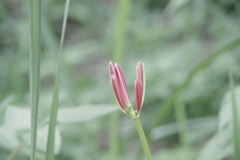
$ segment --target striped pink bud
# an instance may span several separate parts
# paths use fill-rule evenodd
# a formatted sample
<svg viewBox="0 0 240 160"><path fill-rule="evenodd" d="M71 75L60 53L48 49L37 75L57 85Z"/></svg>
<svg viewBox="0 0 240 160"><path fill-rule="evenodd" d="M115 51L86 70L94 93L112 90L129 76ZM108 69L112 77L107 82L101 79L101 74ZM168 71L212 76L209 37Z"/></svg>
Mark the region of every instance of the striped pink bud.
<svg viewBox="0 0 240 160"><path fill-rule="evenodd" d="M133 115L137 116L137 118L142 107L144 98L145 90L145 81L144 68L144 64L140 62L138 62L138 64L136 68L137 79L136 79L134 84L135 92L136 103L136 107L135 109L137 113L134 113L136 112L132 110L132 106L130 100L130 98L124 74L119 64L111 62L109 64L109 68L110 80L113 90L115 97L121 109L121 110L130 115L133 117Z"/></svg>
<svg viewBox="0 0 240 160"><path fill-rule="evenodd" d="M127 108L130 104L131 106L130 99L130 98L124 74L119 64L115 63L114 65L113 62L110 62L109 64L109 68L110 80L115 96L118 103L122 110L125 111L129 108Z"/></svg>
<svg viewBox="0 0 240 160"><path fill-rule="evenodd" d="M137 79L135 81L134 87L135 89L136 108L136 111L139 112L140 112L141 109L143 104L145 93L145 77L144 68L144 64L140 62L139 61L136 67L136 73Z"/></svg>

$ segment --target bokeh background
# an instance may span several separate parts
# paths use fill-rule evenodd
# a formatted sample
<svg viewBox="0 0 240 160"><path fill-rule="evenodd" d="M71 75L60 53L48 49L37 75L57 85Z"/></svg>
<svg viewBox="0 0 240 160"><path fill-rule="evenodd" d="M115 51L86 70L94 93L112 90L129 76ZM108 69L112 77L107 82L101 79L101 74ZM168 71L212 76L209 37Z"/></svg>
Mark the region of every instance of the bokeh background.
<svg viewBox="0 0 240 160"><path fill-rule="evenodd" d="M121 54L118 60L124 71L133 103L134 103L134 94L133 83L135 79L135 67L138 61L144 62L146 71L146 95L140 118L147 135L153 155L155 160L233 160L233 146L230 97L227 93L229 89L228 71L232 71L236 86L240 81L240 49L239 45L240 21L240 2L234 0L132 0L124 27L125 31ZM108 105L110 107L117 108L109 82L108 67L109 61L114 61L118 25L119 3L113 0L71 0L63 52L60 92L60 109L71 107L77 107L76 115L62 110L62 115L70 122L59 122L55 147L57 160L115 160L111 158L111 126L113 122L117 127L118 139L118 155L116 160L141 160L144 156L135 126L132 120L118 109L112 109L104 111L97 110L92 113L98 115L91 119L86 118L92 114L81 115L81 107L95 107ZM0 92L1 96L0 105L0 159L3 160L16 151L15 160L29 160L30 97L29 92L29 34L28 1L24 0L0 0ZM42 43L41 66L41 91L39 107L39 133L37 149L38 153L38 159L43 159L46 142L46 125L50 110L53 90L54 76L61 32L65 1L61 0L42 1ZM119 119L115 124L109 113L115 111ZM240 89L236 87L236 96L238 101L240 94ZM168 110L162 111L164 107Z"/></svg>

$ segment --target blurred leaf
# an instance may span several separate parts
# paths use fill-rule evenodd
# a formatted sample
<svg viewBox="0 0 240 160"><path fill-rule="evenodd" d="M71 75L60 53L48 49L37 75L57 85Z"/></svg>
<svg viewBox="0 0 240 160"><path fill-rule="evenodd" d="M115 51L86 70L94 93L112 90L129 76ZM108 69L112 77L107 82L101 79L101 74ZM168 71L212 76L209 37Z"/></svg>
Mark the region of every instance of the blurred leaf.
<svg viewBox="0 0 240 160"><path fill-rule="evenodd" d="M164 149L160 151L160 152L155 155L153 159L160 160L194 160L197 152L196 151L194 148L175 148L173 149Z"/></svg>
<svg viewBox="0 0 240 160"><path fill-rule="evenodd" d="M6 107L7 106L14 100L14 96L11 95L9 96L1 102L1 96L0 94L0 100L1 104L0 102L0 112L2 112Z"/></svg>
<svg viewBox="0 0 240 160"><path fill-rule="evenodd" d="M232 99L230 91L226 93L222 102L218 117L219 117L218 126L218 131L216 135L210 139L208 143L205 146L199 156L198 160L210 160L214 159L215 160L219 160L227 157L233 154L233 118L232 111ZM236 97L240 97L240 86L239 86L234 89L234 90ZM237 103L240 103L240 98L236 99ZM240 109L238 105L237 109L239 113Z"/></svg>
<svg viewBox="0 0 240 160"><path fill-rule="evenodd" d="M6 125L4 125L0 127L0 146L1 146L10 150L12 150L18 147L20 143L21 142L17 139L16 135L16 131L15 128L11 127L13 126Z"/></svg>
<svg viewBox="0 0 240 160"><path fill-rule="evenodd" d="M37 135L37 146L36 146L38 150L45 152L46 152L47 139L48 131L48 125L47 125L43 127L39 129L38 128ZM57 154L60 152L61 146L62 141L61 138L60 132L58 128L56 128L55 133L54 149L54 153ZM24 135L23 138L25 140L26 144L30 145L30 140L29 142L30 137L30 133L28 133Z"/></svg>
<svg viewBox="0 0 240 160"><path fill-rule="evenodd" d="M171 0L166 8L166 10L165 11L170 14L174 14L177 10L181 8L185 5L190 1L192 0Z"/></svg>
<svg viewBox="0 0 240 160"><path fill-rule="evenodd" d="M90 106L78 107L69 107L61 109L59 109L58 113L58 117L57 121L60 123L65 124L72 123L85 122L93 119L113 112L119 109L118 108L118 107L114 105L88 105Z"/></svg>
<svg viewBox="0 0 240 160"><path fill-rule="evenodd" d="M220 160L233 153L232 136L232 130L228 129L226 129L223 131L218 133L213 137L210 139L201 152L198 158L198 160Z"/></svg>
<svg viewBox="0 0 240 160"><path fill-rule="evenodd" d="M201 140L199 139L205 138L210 135L216 130L217 126L217 118L213 116L208 116L210 117L204 117L200 118L190 119L186 121L188 130L189 130L189 139L192 141ZM163 125L154 129L151 134L152 139L156 140L159 139L165 138L165 137L179 133L179 129L178 128L177 123L169 123L171 124Z"/></svg>
<svg viewBox="0 0 240 160"><path fill-rule="evenodd" d="M17 129L29 129L29 131L31 127L30 126L30 110L28 109L21 108L13 106L10 106L6 109L4 117L4 122L5 120L6 125L12 126L12 128Z"/></svg>
<svg viewBox="0 0 240 160"><path fill-rule="evenodd" d="M221 108L218 117L219 115L219 124L218 129L219 131L223 130L231 124L232 124L232 108L231 93L229 92L228 91L225 95L223 100L221 104ZM236 86L234 90L236 97L240 97L240 86ZM239 104L240 104L240 98L236 98L236 103ZM238 104L237 108L239 114L240 112L240 106Z"/></svg>

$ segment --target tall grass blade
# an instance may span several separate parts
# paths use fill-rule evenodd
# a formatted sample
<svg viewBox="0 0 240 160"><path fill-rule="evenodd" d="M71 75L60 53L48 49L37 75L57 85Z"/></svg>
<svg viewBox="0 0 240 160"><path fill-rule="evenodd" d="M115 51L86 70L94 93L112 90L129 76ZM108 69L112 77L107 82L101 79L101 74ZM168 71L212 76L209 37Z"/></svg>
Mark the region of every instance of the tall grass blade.
<svg viewBox="0 0 240 160"><path fill-rule="evenodd" d="M171 111L173 107L173 102L177 99L180 94L192 81L196 75L200 72L205 69L212 64L212 62L216 59L221 55L225 53L231 49L239 45L240 43L240 38L237 38L232 41L216 52L214 53L207 59L200 64L189 74L181 85L175 89L171 96L167 99L161 108L157 111L156 112L154 120L153 120L154 122L149 131L150 131L155 127L163 122L163 121L168 115Z"/></svg>
<svg viewBox="0 0 240 160"><path fill-rule="evenodd" d="M37 129L38 109L39 99L39 95L40 67L40 62L41 42L41 0L29 0L29 7L30 27L30 41L29 39L30 45L30 97L31 95L30 101L32 109L31 110L31 160L35 160L36 143Z"/></svg>
<svg viewBox="0 0 240 160"><path fill-rule="evenodd" d="M49 128L48 132L48 136L46 154L46 160L53 160L54 158L54 149L55 137L55 133L57 117L57 113L59 102L59 84L61 67L62 51L64 39L66 26L68 13L69 6L70 0L66 0L64 15L63 20L61 36L59 53L58 58L57 66L56 71L55 81L54 86L53 98L51 111L50 116Z"/></svg>
<svg viewBox="0 0 240 160"><path fill-rule="evenodd" d="M235 98L234 85L233 77L231 72L229 72L229 83L231 92L232 108L232 112L233 128L233 134L234 150L234 154L235 160L240 160L240 133L239 118L238 114L237 103Z"/></svg>
<svg viewBox="0 0 240 160"><path fill-rule="evenodd" d="M114 53L113 58L115 62L121 63L123 57L125 41L126 33L126 25L129 13L130 7L130 0L118 0L118 11L116 20L115 37L115 41L113 55ZM118 131L119 113L117 112L110 115L110 153L111 159L117 160L119 156L118 157L119 146L118 135Z"/></svg>

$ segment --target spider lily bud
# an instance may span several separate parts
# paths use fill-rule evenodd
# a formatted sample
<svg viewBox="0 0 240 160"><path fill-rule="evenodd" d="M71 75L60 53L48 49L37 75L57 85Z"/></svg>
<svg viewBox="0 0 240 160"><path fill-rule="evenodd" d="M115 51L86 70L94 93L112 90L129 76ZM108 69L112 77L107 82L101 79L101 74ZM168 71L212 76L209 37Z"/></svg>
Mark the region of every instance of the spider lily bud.
<svg viewBox="0 0 240 160"><path fill-rule="evenodd" d="M140 62L138 62L138 64L136 68L136 72L137 78L135 81L134 85L135 91L136 107L136 111L139 112L140 112L141 109L143 104L145 93L145 81L146 81L144 70L144 64Z"/></svg>
<svg viewBox="0 0 240 160"><path fill-rule="evenodd" d="M110 80L115 96L118 103L121 109L125 112L127 109L128 111L128 106L131 106L129 93L128 90L126 83L125 77L123 72L119 64L115 63L114 65L111 61L109 64L109 68Z"/></svg>
<svg viewBox="0 0 240 160"><path fill-rule="evenodd" d="M136 105L136 109L134 112L132 105L130 101L130 98L124 74L120 65L116 63L110 62L109 65L110 82L112 86L113 91L117 102L123 112L132 117L133 119L138 118L140 110L141 110L144 98L145 86L144 63L138 62L138 64L136 68L137 78L135 81L134 85L135 87Z"/></svg>

